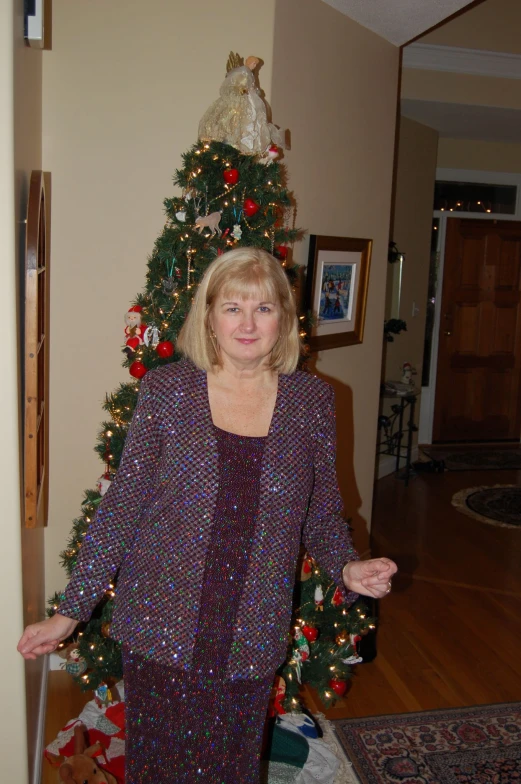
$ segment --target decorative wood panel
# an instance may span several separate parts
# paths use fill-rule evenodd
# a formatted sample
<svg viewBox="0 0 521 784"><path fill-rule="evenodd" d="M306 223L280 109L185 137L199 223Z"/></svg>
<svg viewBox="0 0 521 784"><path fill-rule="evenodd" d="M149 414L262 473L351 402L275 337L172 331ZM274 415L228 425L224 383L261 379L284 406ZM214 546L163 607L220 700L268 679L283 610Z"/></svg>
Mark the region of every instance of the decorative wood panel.
<svg viewBox="0 0 521 784"><path fill-rule="evenodd" d="M27 214L25 275L25 294L24 441L24 476L25 526L31 528L47 525L48 507L48 464L49 444L48 440L49 340L49 256L50 178L41 171L33 171L31 176Z"/></svg>
<svg viewBox="0 0 521 784"><path fill-rule="evenodd" d="M498 307L495 312L495 320L493 334L493 342L492 353L510 353L514 352L517 332L519 325L517 325L517 309L513 307Z"/></svg>

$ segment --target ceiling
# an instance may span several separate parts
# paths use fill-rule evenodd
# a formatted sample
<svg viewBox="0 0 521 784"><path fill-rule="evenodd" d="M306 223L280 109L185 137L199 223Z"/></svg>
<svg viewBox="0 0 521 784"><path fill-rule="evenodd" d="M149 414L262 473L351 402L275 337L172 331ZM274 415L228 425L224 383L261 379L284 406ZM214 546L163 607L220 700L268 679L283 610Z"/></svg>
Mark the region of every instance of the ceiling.
<svg viewBox="0 0 521 784"><path fill-rule="evenodd" d="M460 10L470 4L473 0L323 0L328 4L354 20L397 46L405 44Z"/></svg>
<svg viewBox="0 0 521 784"><path fill-rule="evenodd" d="M322 0L328 4L398 47L403 46L455 14L463 10L454 22L461 34L467 24L472 26L473 11L470 11L468 22L465 21L465 7L474 7L474 13L480 14L485 5L490 6L488 16L492 15L496 44L498 30L518 28L518 16L512 17L512 9L520 0L488 0L482 5L476 0ZM404 116L435 129L443 137L519 144L521 137L521 110L496 107L401 98L401 111ZM482 49L490 49L489 54L493 54L494 45L486 47L488 27L482 23ZM443 25L436 30L438 38L443 44ZM504 58L506 54L498 53L498 58ZM515 51L508 47L502 52ZM494 2L495 15L491 10ZM415 44L404 52L419 45ZM501 74L490 73L496 77ZM449 21L447 29L452 27ZM458 52L457 48L449 51Z"/></svg>

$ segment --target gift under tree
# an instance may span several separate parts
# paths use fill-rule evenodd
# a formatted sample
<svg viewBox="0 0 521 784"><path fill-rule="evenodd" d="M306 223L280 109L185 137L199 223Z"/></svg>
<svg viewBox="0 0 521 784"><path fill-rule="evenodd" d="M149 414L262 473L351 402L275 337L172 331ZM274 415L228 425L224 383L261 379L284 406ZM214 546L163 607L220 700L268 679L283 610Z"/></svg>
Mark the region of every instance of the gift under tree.
<svg viewBox="0 0 521 784"><path fill-rule="evenodd" d="M173 177L179 193L164 200L166 220L147 264L145 287L125 314L122 333L124 361L131 378L105 399L107 418L102 424L96 449L105 467L95 489L86 491L79 516L75 521L61 560L69 577L74 568L77 554L90 522L118 467L128 429L137 400L139 381L149 370L182 359L176 349L176 340L190 307L194 291L206 269L216 256L236 246L252 246L265 249L280 259L286 268L288 248L297 238L298 232L293 225L294 205L285 183L285 171L279 160L284 135L268 121L265 105L256 86L254 71L259 61L249 57L245 63L236 55L231 55L219 97L201 119L197 142L183 156L183 164ZM76 635L73 658L67 668L84 689L97 689L101 684L122 677L120 645L110 638L113 597L117 586L116 579L88 622ZM358 633L364 624L355 610L346 617L354 620L352 630L347 626L345 609L334 602L327 612L316 611L314 622L300 623L285 679L306 682L309 673L316 680L321 669L325 685L322 695L327 701L326 691L331 680L331 663L337 662L339 680L344 680L348 667L343 660L348 658L346 646L337 644L330 653L307 657L302 642L302 634L319 653L329 636L319 628L334 615L341 624L342 634ZM61 597L57 594L50 600L51 612L57 609ZM292 682L287 696L295 706L296 692ZM310 628L317 629L317 641L309 639ZM307 606L303 602L299 618L306 619ZM318 565L311 567L317 585ZM323 602L331 602L326 587ZM340 689L331 686L335 695Z"/></svg>

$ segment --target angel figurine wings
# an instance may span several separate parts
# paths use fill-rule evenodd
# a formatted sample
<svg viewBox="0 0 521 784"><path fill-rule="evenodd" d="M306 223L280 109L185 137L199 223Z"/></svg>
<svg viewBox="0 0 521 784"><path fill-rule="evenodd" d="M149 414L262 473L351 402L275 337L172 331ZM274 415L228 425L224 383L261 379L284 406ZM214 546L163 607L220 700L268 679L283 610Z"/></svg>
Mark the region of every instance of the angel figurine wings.
<svg viewBox="0 0 521 784"><path fill-rule="evenodd" d="M203 141L217 141L229 144L245 154L265 154L272 144L283 146L283 133L275 126L268 122L266 106L256 86L253 72L260 60L255 57L248 57L245 62L238 54L230 53L227 65L227 74L220 88L220 96L209 108L199 123L199 138Z"/></svg>

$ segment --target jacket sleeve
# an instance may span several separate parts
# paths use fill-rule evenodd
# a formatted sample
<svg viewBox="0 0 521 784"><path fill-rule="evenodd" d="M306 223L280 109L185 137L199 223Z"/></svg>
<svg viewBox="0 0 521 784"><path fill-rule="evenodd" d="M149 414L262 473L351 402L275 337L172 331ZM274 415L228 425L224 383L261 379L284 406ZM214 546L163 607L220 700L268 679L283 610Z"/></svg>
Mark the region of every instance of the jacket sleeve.
<svg viewBox="0 0 521 784"><path fill-rule="evenodd" d="M343 504L338 486L336 470L336 427L333 389L328 385L321 383L317 403L313 409L311 428L314 451L313 461L314 483L303 532L303 543L309 553L338 585L348 605L358 599L358 594L346 590L341 572L348 561L358 560L359 556L353 546L349 526L343 515Z"/></svg>
<svg viewBox="0 0 521 784"><path fill-rule="evenodd" d="M122 456L117 474L99 506L95 518L89 527L79 551L76 565L58 608L59 613L81 621L88 621L93 609L103 596L110 582L115 576L132 541L136 528L153 492L160 453L159 422L154 395L150 388L152 372L142 379L136 407L127 435Z"/></svg>

